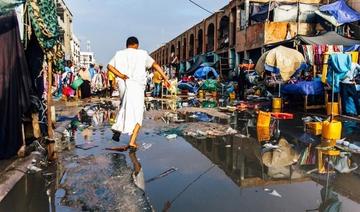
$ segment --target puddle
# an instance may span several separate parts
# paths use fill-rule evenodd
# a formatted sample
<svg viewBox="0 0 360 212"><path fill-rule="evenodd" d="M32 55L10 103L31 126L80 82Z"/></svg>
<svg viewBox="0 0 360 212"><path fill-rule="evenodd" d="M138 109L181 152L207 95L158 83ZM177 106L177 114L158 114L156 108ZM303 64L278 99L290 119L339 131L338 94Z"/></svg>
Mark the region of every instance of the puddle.
<svg viewBox="0 0 360 212"><path fill-rule="evenodd" d="M42 174L28 175L21 180L0 205L0 211L40 211L70 211L69 206L81 210L109 211L150 211L152 206L156 212L168 207L172 211L256 211L309 211L328 206L330 202L341 203L341 211L358 211L360 207L360 179L358 174L336 175L310 175L305 173L315 165L290 165L296 151L299 158L308 144L299 140L304 133L302 121L297 118L293 120L282 120L268 132L259 131L256 127L256 115L250 111L227 113L228 119L213 118L212 114L207 114L206 119L210 121L200 122L191 118L193 112L177 117L185 121L163 129L164 123L161 119L145 119L138 141L140 148L136 153L117 153L104 150L106 148L127 144L129 136L121 136L120 142L113 142L110 127L116 117L116 105L104 104L103 106L95 105L88 106L71 120L68 130L69 136L63 139L64 149L60 164L56 167L54 183L49 186ZM271 144L276 146L281 138L285 139L289 147L280 151L288 153L286 157L273 151L265 162L263 143L269 132ZM197 132L203 128L225 132L229 127L225 123L238 132L232 135L220 134L222 136L205 134L200 137L183 134L187 127ZM358 139L359 124L346 121L343 128L347 138L354 140ZM161 101L147 102L147 110L171 109L168 104ZM90 145L95 147L87 150L75 148L76 145ZM169 141L165 135L178 135ZM328 194L325 200L322 194L325 190ZM274 154L281 158L280 162L275 159Z"/></svg>

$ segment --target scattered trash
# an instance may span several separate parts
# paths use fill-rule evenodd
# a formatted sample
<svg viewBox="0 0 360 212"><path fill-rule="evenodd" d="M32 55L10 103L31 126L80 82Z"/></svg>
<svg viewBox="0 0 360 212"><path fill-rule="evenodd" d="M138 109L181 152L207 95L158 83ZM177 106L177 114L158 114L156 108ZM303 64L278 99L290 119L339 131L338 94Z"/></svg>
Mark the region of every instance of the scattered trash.
<svg viewBox="0 0 360 212"><path fill-rule="evenodd" d="M280 148L280 146L271 144L272 143L267 143L263 145L263 149L264 147L263 151L270 151L271 150Z"/></svg>
<svg viewBox="0 0 360 212"><path fill-rule="evenodd" d="M237 132L238 131L232 128L230 126L226 131L227 134L236 134Z"/></svg>
<svg viewBox="0 0 360 212"><path fill-rule="evenodd" d="M147 150L152 147L152 144L150 143L143 143L142 146L143 150Z"/></svg>
<svg viewBox="0 0 360 212"><path fill-rule="evenodd" d="M230 145L225 145L226 148L230 148L232 146Z"/></svg>
<svg viewBox="0 0 360 212"><path fill-rule="evenodd" d="M268 193L270 195L277 197L282 198L282 195L277 192L276 190L272 189L265 188L264 191Z"/></svg>
<svg viewBox="0 0 360 212"><path fill-rule="evenodd" d="M355 144L351 143L350 142L345 140L346 139L343 139L336 141L336 146L340 149L354 153L360 153L360 147Z"/></svg>
<svg viewBox="0 0 360 212"><path fill-rule="evenodd" d="M146 179L146 183L148 183L164 177L167 176L172 173L176 171L178 171L176 170L178 169L173 167L169 169L155 177L151 178L147 180Z"/></svg>
<svg viewBox="0 0 360 212"><path fill-rule="evenodd" d="M172 139L176 139L177 137L177 135L175 134L169 134L171 135L167 135L166 138L170 140Z"/></svg>
<svg viewBox="0 0 360 212"><path fill-rule="evenodd" d="M88 150L98 147L97 145L93 144L86 143L84 144L74 146L79 149L86 150Z"/></svg>
<svg viewBox="0 0 360 212"><path fill-rule="evenodd" d="M42 171L42 169L37 167L33 165L29 165L27 168L29 172L33 172L34 173Z"/></svg>

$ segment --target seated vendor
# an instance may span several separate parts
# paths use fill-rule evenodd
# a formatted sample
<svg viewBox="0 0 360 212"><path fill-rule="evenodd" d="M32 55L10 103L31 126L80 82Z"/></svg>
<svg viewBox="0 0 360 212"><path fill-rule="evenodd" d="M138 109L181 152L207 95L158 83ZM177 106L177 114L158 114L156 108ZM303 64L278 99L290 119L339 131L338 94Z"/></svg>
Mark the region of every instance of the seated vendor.
<svg viewBox="0 0 360 212"><path fill-rule="evenodd" d="M360 110L359 97L358 93L356 89L356 85L355 78L359 75L360 71L360 65L356 63L352 63L351 68L347 73L344 79L341 81L340 86L340 93L342 100L342 109L343 114L350 115L360 115ZM355 105L356 111L357 114L347 114L346 107L346 102L347 104L349 98L352 98Z"/></svg>

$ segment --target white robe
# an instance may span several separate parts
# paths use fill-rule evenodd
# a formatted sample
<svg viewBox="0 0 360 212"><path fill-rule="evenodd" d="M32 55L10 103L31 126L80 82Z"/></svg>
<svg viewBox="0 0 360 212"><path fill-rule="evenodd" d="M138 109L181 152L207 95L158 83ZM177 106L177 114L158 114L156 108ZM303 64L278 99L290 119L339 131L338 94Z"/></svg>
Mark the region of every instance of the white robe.
<svg viewBox="0 0 360 212"><path fill-rule="evenodd" d="M131 135L134 129L137 124L142 125L144 110L144 93L146 82L146 68L150 68L155 61L150 57L146 51L133 49L126 49L116 53L116 54L109 64L113 66L121 72L130 78L125 81L117 78L119 87L120 97L122 99L119 113L116 119L116 123L112 127L112 129L123 133Z"/></svg>

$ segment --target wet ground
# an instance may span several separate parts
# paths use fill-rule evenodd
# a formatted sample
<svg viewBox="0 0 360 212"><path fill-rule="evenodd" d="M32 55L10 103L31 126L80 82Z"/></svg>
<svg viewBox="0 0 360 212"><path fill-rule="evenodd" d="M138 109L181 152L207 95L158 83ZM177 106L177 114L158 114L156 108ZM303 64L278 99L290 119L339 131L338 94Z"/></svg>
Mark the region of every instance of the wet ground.
<svg viewBox="0 0 360 212"><path fill-rule="evenodd" d="M303 114L296 114L294 120L279 120L279 129L275 124L269 139L284 142L282 151L288 153L286 157L278 154L281 160L276 160L274 152L264 154L262 147L264 137L268 134L256 129L256 117L253 112L228 113L230 126L238 131L236 135L221 136L207 135L198 135L182 132L187 129L193 132L204 132L203 125L196 120L196 116L180 117L187 122L175 124L165 124L166 120L160 119L162 112L150 110L169 108L158 102L147 104L149 110L144 121L144 126L138 139L139 148L137 152L117 153L105 150L104 148L127 144L129 136L122 136L120 143L112 141L110 126L115 117L115 112L109 107L88 107L76 117L62 117L72 120L62 144L64 151L59 162L51 166L49 170L27 175L21 180L0 205L0 211L38 211L69 211L73 210L100 211L150 211L150 204L156 212L168 207L170 211L323 211L330 208L341 208L341 211L360 211L360 172L356 171L350 174L338 174L322 175L314 173L310 174L305 173L314 168L314 161L302 166L291 160L298 157L306 147L301 138L311 139L305 134L302 120ZM347 120L344 124L344 135L352 141L359 139L359 123ZM212 125L208 124L208 129L214 131L222 125ZM172 133L179 134L176 138L166 137ZM221 119L213 119L209 118L214 122L225 122ZM84 144L81 148L91 148L86 150L75 147ZM358 161L358 156L354 156L354 161ZM203 115L202 121L208 120ZM50 177L47 173L54 173Z"/></svg>

